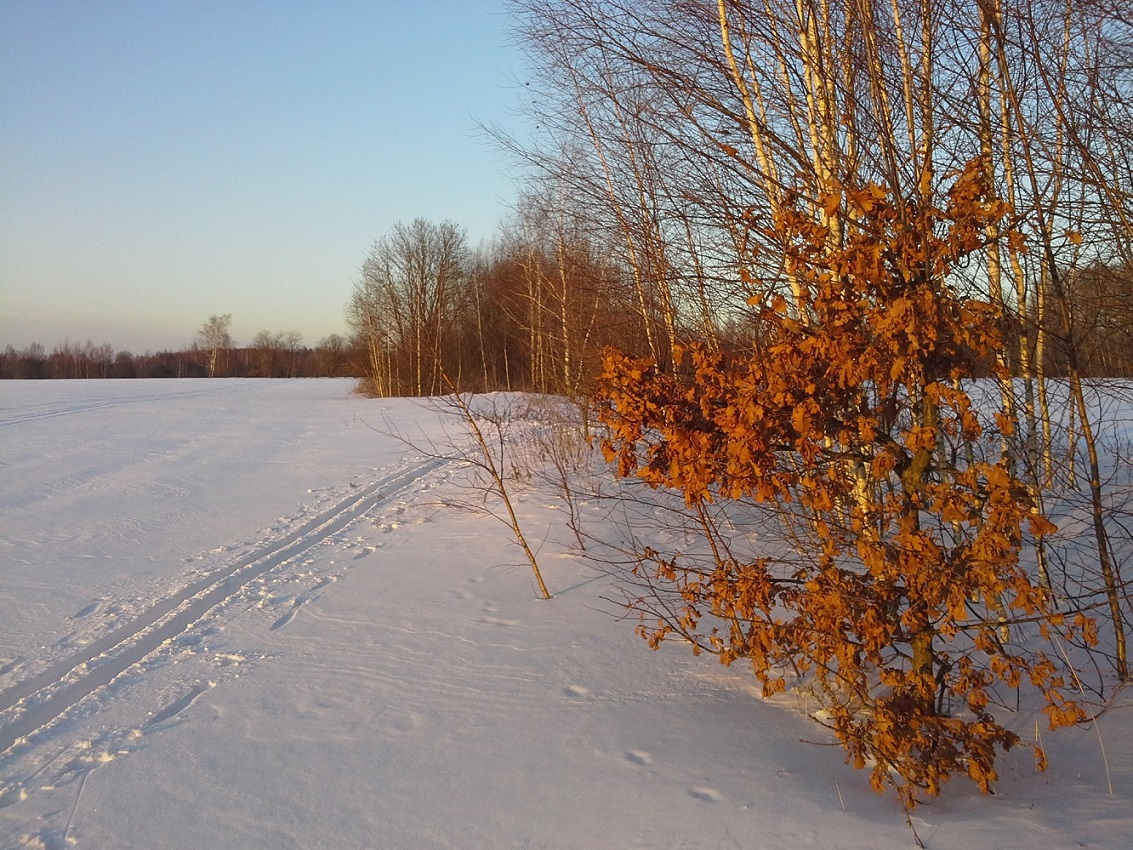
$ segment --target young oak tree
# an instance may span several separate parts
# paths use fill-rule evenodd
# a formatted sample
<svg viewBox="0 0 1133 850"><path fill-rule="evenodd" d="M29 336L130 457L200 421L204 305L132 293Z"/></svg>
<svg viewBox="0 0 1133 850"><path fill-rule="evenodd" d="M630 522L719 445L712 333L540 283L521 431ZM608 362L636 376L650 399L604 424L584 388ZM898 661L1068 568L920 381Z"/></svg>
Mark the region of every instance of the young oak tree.
<svg viewBox="0 0 1133 850"><path fill-rule="evenodd" d="M1033 624L1044 634L1092 636L1093 624L1083 616L1066 623L1019 560L1024 538L1053 532L1053 525L1032 510L1026 487L987 436L1011 427L1003 410L983 417L959 383L980 368L993 368L1002 315L991 303L964 298L948 284L950 272L984 244L989 226L1001 223L1007 206L994 196L978 158L956 175L943 206L911 210L875 184L842 187L819 198L831 217L838 216L842 240L832 246L829 229L786 198L761 235L782 246L806 322L780 296L761 310L764 352L734 358L691 345L676 373L610 351L600 389L603 419L611 431L603 449L622 475L636 474L651 486L677 489L695 511L719 499L768 505L800 547L794 559L739 555L734 548L713 545L709 562L647 549L637 570L647 583L671 592L657 619L643 617L639 631L654 645L677 635L728 663L746 658L769 695L784 687L781 668L792 667L807 677L827 712L824 719L858 768L871 764L874 787L894 786L907 806L922 792L934 795L953 774L965 774L989 792L997 749L1008 749L1020 739L992 715L992 691L1030 681L1042 695L1052 728L1073 723L1084 716L1051 658L1008 641L1009 630Z"/></svg>

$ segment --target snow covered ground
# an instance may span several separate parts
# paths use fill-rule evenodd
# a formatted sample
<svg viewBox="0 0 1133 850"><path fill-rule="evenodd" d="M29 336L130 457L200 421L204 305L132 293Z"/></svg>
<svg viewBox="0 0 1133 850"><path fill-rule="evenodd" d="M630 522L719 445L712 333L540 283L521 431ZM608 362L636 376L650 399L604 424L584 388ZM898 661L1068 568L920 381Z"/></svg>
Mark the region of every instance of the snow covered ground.
<svg viewBox="0 0 1133 850"><path fill-rule="evenodd" d="M908 848L914 837L894 796L878 796L789 697L763 702L744 669L726 669L673 645L651 653L609 602L611 577L570 553L561 513L550 493L520 491L520 515L541 543L540 560L554 599L537 600L529 570L499 521L443 506L460 495L469 471L460 464L436 462L387 435L391 423L420 443L446 440L437 412L417 402L358 399L347 381L4 382L0 396L0 848ZM928 848L1133 848L1133 707L1126 697L1092 725L1043 736L1052 768L1038 775L1026 750L1003 757L996 796L983 796L959 779L913 813L912 824Z"/></svg>

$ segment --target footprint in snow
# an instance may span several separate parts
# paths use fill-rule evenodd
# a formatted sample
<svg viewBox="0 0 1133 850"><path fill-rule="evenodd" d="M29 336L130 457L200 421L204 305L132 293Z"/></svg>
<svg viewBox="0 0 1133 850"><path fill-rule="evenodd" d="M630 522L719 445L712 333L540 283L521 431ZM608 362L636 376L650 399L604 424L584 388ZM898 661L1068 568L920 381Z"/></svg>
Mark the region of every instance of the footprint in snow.
<svg viewBox="0 0 1133 850"><path fill-rule="evenodd" d="M270 626L269 631L275 631L284 627L291 623L297 615L300 608L313 599L319 590L336 581L340 576L334 575L321 577L311 589L301 595L294 597L291 602L291 607Z"/></svg>
<svg viewBox="0 0 1133 850"><path fill-rule="evenodd" d="M588 697L590 694L590 690L584 686L578 685L572 685L564 689L564 694L568 697L575 699L582 699Z"/></svg>
<svg viewBox="0 0 1133 850"><path fill-rule="evenodd" d="M482 621L487 624L507 627L518 626L518 621L510 619L491 616L485 616Z"/></svg>
<svg viewBox="0 0 1133 850"><path fill-rule="evenodd" d="M200 695L209 690L212 685L202 683L197 685L186 694L151 716L142 726L142 731L147 732L156 726L170 720L191 706Z"/></svg>
<svg viewBox="0 0 1133 850"><path fill-rule="evenodd" d="M28 795L26 790L22 784L16 783L11 785L0 787L0 809L8 807L24 801Z"/></svg>
<svg viewBox="0 0 1133 850"><path fill-rule="evenodd" d="M712 788L703 786L696 786L688 790L688 794L693 798L707 802L718 802L722 799L722 795L716 790Z"/></svg>
<svg viewBox="0 0 1133 850"><path fill-rule="evenodd" d="M269 626L269 631L276 631L285 627L293 621L297 615L300 605L295 603L286 613L281 616Z"/></svg>
<svg viewBox="0 0 1133 850"><path fill-rule="evenodd" d="M653 759L650 753L644 751L632 750L625 754L626 759L630 762L638 765L645 766L652 764Z"/></svg>

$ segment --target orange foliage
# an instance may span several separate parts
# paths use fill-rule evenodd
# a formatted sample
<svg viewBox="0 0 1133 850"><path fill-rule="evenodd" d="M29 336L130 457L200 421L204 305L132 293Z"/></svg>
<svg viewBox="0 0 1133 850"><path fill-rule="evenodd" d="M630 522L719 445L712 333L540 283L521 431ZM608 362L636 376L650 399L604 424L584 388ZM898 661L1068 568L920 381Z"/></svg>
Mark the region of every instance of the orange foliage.
<svg viewBox="0 0 1133 850"><path fill-rule="evenodd" d="M1045 697L1052 728L1082 719L1049 658L1011 648L1003 630L1022 621L1089 635L1089 623L1060 624L1050 616L1043 593L1019 562L1025 537L1053 531L1052 523L1036 514L1006 461L975 452L967 463L956 446L977 445L987 429L961 385L999 344L999 315L989 303L960 297L947 283L951 269L982 246L989 224L1000 224L1006 206L992 195L977 163L971 163L954 181L942 208L914 209L871 185L818 199L827 214L841 209L844 223L838 236L794 204L787 204L761 234L781 245L787 266L808 295L795 314L778 295L762 303L763 350L736 358L693 345L682 350L673 374L609 350L601 380L602 417L610 432L603 449L620 476L636 475L652 486L679 490L693 510L717 500L750 500L775 506L797 540L804 531L812 544L805 558L786 566L765 558L742 564L718 553L709 569L647 550L643 556L656 570L647 580L673 588L679 604L655 623L644 620L638 630L654 647L675 632L718 654L724 663L747 658L768 695L784 686L778 669L788 666L807 675L827 710L827 722L857 767L871 766L874 787L895 786L908 806L959 772L987 791L995 778L995 753L1019 741L989 713L990 688L1030 681Z"/></svg>

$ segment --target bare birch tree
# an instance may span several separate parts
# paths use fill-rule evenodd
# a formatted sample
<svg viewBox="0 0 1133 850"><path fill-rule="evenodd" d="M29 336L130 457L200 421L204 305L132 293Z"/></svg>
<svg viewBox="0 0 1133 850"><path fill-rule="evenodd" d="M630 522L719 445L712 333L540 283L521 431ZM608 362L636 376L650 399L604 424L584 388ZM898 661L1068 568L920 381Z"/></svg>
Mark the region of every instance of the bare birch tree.
<svg viewBox="0 0 1133 850"><path fill-rule="evenodd" d="M196 345L205 354L208 377L216 377L219 358L223 353L226 357L228 350L232 348L233 343L230 333L232 317L230 313L222 315L211 315L207 321L203 324L197 334Z"/></svg>

